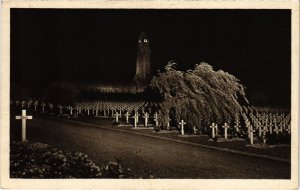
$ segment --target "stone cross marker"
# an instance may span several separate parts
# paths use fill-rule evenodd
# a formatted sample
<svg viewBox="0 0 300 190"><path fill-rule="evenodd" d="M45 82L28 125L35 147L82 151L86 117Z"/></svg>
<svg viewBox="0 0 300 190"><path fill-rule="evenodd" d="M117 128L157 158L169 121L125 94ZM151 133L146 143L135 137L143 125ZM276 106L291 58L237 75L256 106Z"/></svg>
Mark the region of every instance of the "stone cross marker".
<svg viewBox="0 0 300 190"><path fill-rule="evenodd" d="M215 134L218 135L218 130L219 132L218 127L218 126L219 125L215 124Z"/></svg>
<svg viewBox="0 0 300 190"><path fill-rule="evenodd" d="M158 126L158 115L156 111L154 115L155 126Z"/></svg>
<svg viewBox="0 0 300 190"><path fill-rule="evenodd" d="M16 119L21 119L22 121L22 141L26 141L26 120L28 119L32 119L32 116L27 116L26 114L26 110L22 110L22 115L20 116L16 116Z"/></svg>
<svg viewBox="0 0 300 190"><path fill-rule="evenodd" d="M21 102L21 107L23 108L26 103L24 100Z"/></svg>
<svg viewBox="0 0 300 190"><path fill-rule="evenodd" d="M283 130L283 122L281 122L279 126L280 128L279 130L282 134Z"/></svg>
<svg viewBox="0 0 300 190"><path fill-rule="evenodd" d="M49 107L51 111L54 107L55 106L51 103L49 103Z"/></svg>
<svg viewBox="0 0 300 190"><path fill-rule="evenodd" d="M271 122L269 125L269 133L272 134L272 127L273 127Z"/></svg>
<svg viewBox="0 0 300 190"><path fill-rule="evenodd" d="M250 144L253 144L253 134L255 131L252 126L251 124L250 127Z"/></svg>
<svg viewBox="0 0 300 190"><path fill-rule="evenodd" d="M266 132L268 131L266 127L267 126L264 126L262 132L263 132L263 136L266 136Z"/></svg>
<svg viewBox="0 0 300 190"><path fill-rule="evenodd" d="M139 122L139 118L140 114L136 111L136 118L137 124Z"/></svg>
<svg viewBox="0 0 300 190"><path fill-rule="evenodd" d="M279 131L278 127L274 127L276 128L274 130L277 135L278 135L278 134L280 130Z"/></svg>
<svg viewBox="0 0 300 190"><path fill-rule="evenodd" d="M258 128L259 132L258 130L258 136L261 137L262 130L261 129L262 127L260 123L259 122Z"/></svg>
<svg viewBox="0 0 300 190"><path fill-rule="evenodd" d="M130 114L129 114L128 110L125 115L126 117L126 123L128 123Z"/></svg>
<svg viewBox="0 0 300 190"><path fill-rule="evenodd" d="M184 135L184 125L187 124L183 121L185 120L181 120L181 122L179 123L181 126L181 135Z"/></svg>
<svg viewBox="0 0 300 190"><path fill-rule="evenodd" d="M288 128L284 129L289 133L287 134L291 134L291 125L289 123Z"/></svg>
<svg viewBox="0 0 300 190"><path fill-rule="evenodd" d="M227 138L227 130L229 127L226 122L223 127L222 125L222 128L224 128L224 136L226 140Z"/></svg>
<svg viewBox="0 0 300 190"><path fill-rule="evenodd" d="M275 128L274 126L275 129L274 130L276 134L278 134L278 130L279 132L278 127L276 121L274 124Z"/></svg>
<svg viewBox="0 0 300 190"><path fill-rule="evenodd" d="M32 103L32 101L31 99L28 103L27 101L27 108L29 109Z"/></svg>
<svg viewBox="0 0 300 190"><path fill-rule="evenodd" d="M137 111L134 116L134 128L138 127L137 126L138 121L138 117L139 115Z"/></svg>
<svg viewBox="0 0 300 190"><path fill-rule="evenodd" d="M34 110L37 111L38 102L37 99L34 103Z"/></svg>
<svg viewBox="0 0 300 190"><path fill-rule="evenodd" d="M250 125L251 127L249 120L246 124L247 129L248 133L247 131L248 135L248 138L250 138Z"/></svg>
<svg viewBox="0 0 300 190"><path fill-rule="evenodd" d="M239 125L235 125L234 127L236 130L236 132L239 132Z"/></svg>
<svg viewBox="0 0 300 190"><path fill-rule="evenodd" d="M64 106L58 105L58 107L60 111L60 115L62 115L62 111L63 107Z"/></svg>
<svg viewBox="0 0 300 190"><path fill-rule="evenodd" d="M170 130L170 122L171 120L168 116L167 126L167 130Z"/></svg>
<svg viewBox="0 0 300 190"><path fill-rule="evenodd" d="M121 115L117 112L115 113L116 119L117 124L119 121L119 117Z"/></svg>
<svg viewBox="0 0 300 190"><path fill-rule="evenodd" d="M70 114L72 117L73 113L73 107L72 106L68 106L68 109L70 110Z"/></svg>
<svg viewBox="0 0 300 190"><path fill-rule="evenodd" d="M149 126L148 125L148 121L149 115L146 111L143 117L145 120L145 127Z"/></svg>
<svg viewBox="0 0 300 190"><path fill-rule="evenodd" d="M212 138L215 138L215 130L216 124L215 123L211 123L213 124L209 127L212 129Z"/></svg>

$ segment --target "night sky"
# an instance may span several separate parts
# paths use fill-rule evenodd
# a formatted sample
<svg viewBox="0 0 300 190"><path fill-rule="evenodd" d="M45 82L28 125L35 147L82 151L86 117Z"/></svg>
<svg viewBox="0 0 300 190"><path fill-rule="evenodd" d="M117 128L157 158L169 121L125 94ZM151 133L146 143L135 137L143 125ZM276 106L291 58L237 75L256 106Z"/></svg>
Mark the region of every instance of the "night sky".
<svg viewBox="0 0 300 190"><path fill-rule="evenodd" d="M42 91L55 81L66 81L90 83L124 83L132 80L135 73L137 42L139 36L142 31L146 32L150 40L152 55L152 68L154 73L172 59L179 64L180 69L188 69L201 62L206 62L216 69L221 69L235 75L247 88L247 93L250 100L259 97L267 98L269 105L282 105L286 107L290 105L291 52L291 10L131 10L71 9L11 9L11 82L21 85L25 88Z"/></svg>

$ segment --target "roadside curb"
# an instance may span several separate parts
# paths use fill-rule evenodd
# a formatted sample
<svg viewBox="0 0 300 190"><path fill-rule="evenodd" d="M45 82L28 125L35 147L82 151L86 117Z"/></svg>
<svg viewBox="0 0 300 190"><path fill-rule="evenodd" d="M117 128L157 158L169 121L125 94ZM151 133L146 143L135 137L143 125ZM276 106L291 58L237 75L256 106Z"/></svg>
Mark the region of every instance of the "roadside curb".
<svg viewBox="0 0 300 190"><path fill-rule="evenodd" d="M185 141L172 139L167 137L162 137L154 135L141 133L141 132L134 131L130 131L118 128L114 128L105 126L98 125L80 121L69 120L60 118L50 118L53 119L60 120L66 122L82 125L85 125L100 128L126 133L133 134L146 137L159 139L177 143L198 147L227 152L244 156L248 156L253 157L266 159L287 163L291 163L289 159L286 159L273 156L258 154L240 151L231 149L218 147L194 143Z"/></svg>

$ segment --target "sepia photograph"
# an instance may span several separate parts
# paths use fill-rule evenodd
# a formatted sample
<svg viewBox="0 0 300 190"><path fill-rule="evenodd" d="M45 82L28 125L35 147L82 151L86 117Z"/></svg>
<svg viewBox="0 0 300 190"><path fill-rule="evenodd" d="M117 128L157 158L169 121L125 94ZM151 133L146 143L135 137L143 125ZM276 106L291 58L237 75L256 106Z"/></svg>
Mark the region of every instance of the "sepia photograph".
<svg viewBox="0 0 300 190"><path fill-rule="evenodd" d="M8 84L7 137L8 178L14 180L67 179L138 179L146 181L156 179L170 180L179 179L205 180L210 179L268 180L290 182L298 164L292 165L292 154L299 154L293 143L298 134L297 126L292 126L293 114L292 107L298 105L298 101L292 99L293 59L293 24L292 19L293 9L281 8L222 9L218 8L153 8L149 7L137 8L69 8L33 7L9 7L9 39Z"/></svg>

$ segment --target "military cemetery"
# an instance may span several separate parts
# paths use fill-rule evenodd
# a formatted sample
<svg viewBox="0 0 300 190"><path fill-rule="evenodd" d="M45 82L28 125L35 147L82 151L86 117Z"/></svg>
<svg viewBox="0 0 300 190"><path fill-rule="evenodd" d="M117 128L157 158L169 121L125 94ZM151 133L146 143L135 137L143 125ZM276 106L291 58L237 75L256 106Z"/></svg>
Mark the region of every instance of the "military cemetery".
<svg viewBox="0 0 300 190"><path fill-rule="evenodd" d="M257 47L252 44L253 38L244 22L254 26L247 16L248 13L260 22L255 30L257 46L263 46L258 51L263 51L271 46L268 40L264 41L269 31L273 31L280 50L291 44L286 36L291 31L280 28L280 32L276 33L277 27L272 18L282 18L282 26L290 20L285 11L267 11L263 13L254 10L231 12L231 16L222 11L188 11L184 12L167 10L148 12L113 11L113 13L102 10L85 10L70 12L66 10L52 10L43 14L43 10L31 10L30 14L16 8L12 13L12 71L10 109L11 169L10 177L15 178L111 178L232 179L289 179L291 175L291 137L294 131L290 106L290 92L286 86L290 86L290 63L289 50L279 55L277 48L272 46L270 56L253 58ZM33 22L39 27L32 27L33 31L41 32L35 38L28 33L18 34L27 29ZM47 37L49 41L49 45L38 42L36 48L29 44L37 39L41 40ZM32 60L32 71L19 69ZM282 61L279 67L276 61L263 63L272 56ZM275 66L250 66L261 59L261 65L274 63ZM215 22L216 29L210 29L210 22ZM52 27L46 32L47 27L42 18ZM36 52L37 59L33 58L30 51ZM55 65L55 70L50 67L51 63ZM239 43L242 38L245 47ZM282 72L282 79L276 79ZM264 14L269 16L260 20ZM241 22L233 19L240 17ZM39 60L46 62L38 65ZM223 25L218 19L229 25ZM28 52L28 56L20 52Z"/></svg>

